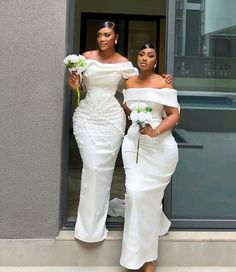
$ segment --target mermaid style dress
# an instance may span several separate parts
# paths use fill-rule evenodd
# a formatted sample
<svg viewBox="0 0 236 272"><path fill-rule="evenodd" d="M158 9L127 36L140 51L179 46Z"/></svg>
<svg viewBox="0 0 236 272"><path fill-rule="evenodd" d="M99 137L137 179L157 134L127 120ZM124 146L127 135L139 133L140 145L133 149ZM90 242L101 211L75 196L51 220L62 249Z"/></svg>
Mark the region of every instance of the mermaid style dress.
<svg viewBox="0 0 236 272"><path fill-rule="evenodd" d="M82 100L76 109L73 116L73 132L78 145L83 164L81 180L81 190L74 236L78 239L87 242L97 242L106 238L107 234L107 230L105 224L108 208L112 177L115 163L121 144L123 138L126 125L126 119L124 111L115 97L114 97L119 83L122 78L126 79L137 74L137 69L132 66L131 62L118 63L112 64L105 64L95 60L87 59L88 67L83 74L83 82L87 91L85 99Z"/></svg>
<svg viewBox="0 0 236 272"><path fill-rule="evenodd" d="M165 189L169 182L177 164L178 158L178 150L177 145L170 131L165 132L157 137L152 138L146 135L140 135L139 155L138 164L136 160L137 144L139 135L138 128L135 124L131 124L127 134L124 139L122 146L122 153L126 176L125 213L125 221L121 257L120 261L121 265L129 269L139 269L145 262L157 260L158 256L158 237L167 233L171 222L167 219L162 210L162 201ZM138 102L146 103L150 107L152 107L152 120L150 124L153 128L157 127L162 120L164 113L164 105L179 108L176 90L165 88L161 89L147 88L131 88L123 91L124 99L128 107L133 103Z"/></svg>

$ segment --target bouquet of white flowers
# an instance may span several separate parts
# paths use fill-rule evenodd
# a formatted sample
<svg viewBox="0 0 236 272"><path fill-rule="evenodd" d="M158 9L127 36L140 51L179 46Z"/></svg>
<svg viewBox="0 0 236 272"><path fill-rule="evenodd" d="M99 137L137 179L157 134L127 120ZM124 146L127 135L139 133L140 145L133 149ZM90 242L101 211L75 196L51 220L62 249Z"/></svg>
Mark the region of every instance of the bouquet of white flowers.
<svg viewBox="0 0 236 272"><path fill-rule="evenodd" d="M129 118L132 122L133 125L141 126L145 126L145 125L150 123L152 119L152 115L151 114L152 108L150 107L145 103L133 103L129 108L131 109L131 113L129 117ZM140 139L140 133L139 135L137 146L136 161L137 164L138 162L139 149Z"/></svg>
<svg viewBox="0 0 236 272"><path fill-rule="evenodd" d="M87 68L87 63L85 57L81 55L77 55L73 54L72 55L68 55L64 60L64 65L69 69L70 73L76 72L75 73L78 75L80 75L80 84L82 80L82 72L86 70ZM77 88L77 92L78 104L79 106L80 98L80 90L78 85Z"/></svg>
<svg viewBox="0 0 236 272"><path fill-rule="evenodd" d="M130 120L135 124L135 123L140 126L145 126L145 124L149 124L152 119L152 115L151 114L152 108L150 107L145 103L132 103L130 107L131 112L130 116Z"/></svg>

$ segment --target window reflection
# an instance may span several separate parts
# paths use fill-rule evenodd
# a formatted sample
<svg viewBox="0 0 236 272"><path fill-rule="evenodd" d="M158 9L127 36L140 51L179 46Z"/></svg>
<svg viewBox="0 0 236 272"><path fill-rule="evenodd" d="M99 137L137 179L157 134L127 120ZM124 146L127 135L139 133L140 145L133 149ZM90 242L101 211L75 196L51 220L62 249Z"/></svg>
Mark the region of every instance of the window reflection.
<svg viewBox="0 0 236 272"><path fill-rule="evenodd" d="M175 48L174 67L175 88L179 91L179 100L181 107L181 120L175 132L180 136L185 145L179 149L180 159L172 181L171 202L172 219L178 221L178 226L199 228L203 227L216 228L217 220L231 219L235 220L235 210L236 202L235 195L236 187L235 180L236 134L236 31L235 0L223 1L219 0L176 0ZM212 224L207 225L204 220L214 220Z"/></svg>
<svg viewBox="0 0 236 272"><path fill-rule="evenodd" d="M182 90L216 92L235 92L236 88L235 80L236 78L236 20L232 10L234 11L235 1L231 0L227 1L211 0L197 0L193 1L179 0L176 3L176 25L175 48L175 72L176 84ZM183 82L182 77L192 79ZM222 79L228 79L226 82Z"/></svg>

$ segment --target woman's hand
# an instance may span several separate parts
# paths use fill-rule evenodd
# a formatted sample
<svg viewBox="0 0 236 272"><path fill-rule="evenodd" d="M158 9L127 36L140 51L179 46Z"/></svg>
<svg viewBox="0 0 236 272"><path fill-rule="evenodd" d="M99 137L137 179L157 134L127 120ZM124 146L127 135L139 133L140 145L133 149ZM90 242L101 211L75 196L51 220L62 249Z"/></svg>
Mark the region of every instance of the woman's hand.
<svg viewBox="0 0 236 272"><path fill-rule="evenodd" d="M74 72L70 74L68 82L70 87L71 87L75 92L77 88L80 84L78 83L80 83L80 79L79 75L78 75Z"/></svg>
<svg viewBox="0 0 236 272"><path fill-rule="evenodd" d="M173 76L170 74L163 74L162 76L165 80L165 81L168 85L172 85L173 87Z"/></svg>
<svg viewBox="0 0 236 272"><path fill-rule="evenodd" d="M154 138L152 137L156 137L160 135L160 131L156 129L153 129L150 124L147 124L143 127L140 126L139 132L141 133L139 134L145 135L149 135L147 136Z"/></svg>

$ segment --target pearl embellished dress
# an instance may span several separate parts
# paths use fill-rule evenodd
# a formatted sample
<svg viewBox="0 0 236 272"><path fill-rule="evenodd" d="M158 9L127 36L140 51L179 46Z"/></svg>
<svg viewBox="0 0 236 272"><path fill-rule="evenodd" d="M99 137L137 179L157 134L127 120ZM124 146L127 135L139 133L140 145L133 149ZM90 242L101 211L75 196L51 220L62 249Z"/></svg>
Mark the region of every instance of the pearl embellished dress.
<svg viewBox="0 0 236 272"><path fill-rule="evenodd" d="M129 269L139 269L145 262L157 260L158 254L158 240L159 236L166 234L170 226L170 222L164 214L162 210L162 200L164 195L164 191L169 182L177 164L178 158L178 150L176 142L170 131L166 131L157 137L152 138L146 135L140 135L140 138L138 163L136 163L137 146L139 135L138 127L133 123L129 129L127 134L124 139L122 146L122 153L126 176L125 213L125 220L122 247L122 252L120 261L121 265ZM164 105L179 108L176 90L165 88L161 89L147 88L131 88L123 91L124 99L128 107L132 104L138 102L146 103L152 110L152 120L150 124L153 128L157 127L161 122L164 115Z"/></svg>
<svg viewBox="0 0 236 272"><path fill-rule="evenodd" d="M119 82L124 78L126 79L135 75L139 72L132 66L131 62L117 63L113 64L109 63L104 63L94 60L88 59L88 68L83 74L83 82L87 91L85 99L82 100L76 109L73 116L73 132L78 145L83 163L80 197L74 236L78 239L87 242L96 242L101 241L107 237L107 230L105 224L109 202L111 184L115 162L117 157L124 134L126 123L125 113L117 100L114 96L116 92Z"/></svg>

